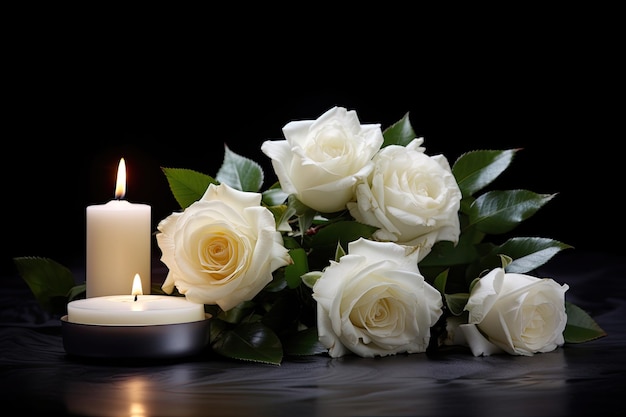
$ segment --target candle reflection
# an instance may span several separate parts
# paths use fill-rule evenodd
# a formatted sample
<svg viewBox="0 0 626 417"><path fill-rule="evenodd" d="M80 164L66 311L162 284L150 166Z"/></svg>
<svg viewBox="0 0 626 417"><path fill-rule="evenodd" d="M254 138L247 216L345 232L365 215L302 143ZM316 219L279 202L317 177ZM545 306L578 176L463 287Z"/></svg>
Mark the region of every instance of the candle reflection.
<svg viewBox="0 0 626 417"><path fill-rule="evenodd" d="M128 416L133 417L139 417L146 416L145 409L144 409L142 404L136 403L132 403L129 411Z"/></svg>
<svg viewBox="0 0 626 417"><path fill-rule="evenodd" d="M194 414L186 410L182 402L174 401L167 394L168 388L175 387L181 388L190 383L190 371L185 365L170 367L169 369L161 368L154 372L146 372L139 370L126 372L119 369L117 373L109 368L100 372L94 370L88 375L83 375L66 385L65 396L67 408L71 415L90 416L124 416L139 417L161 415L182 416Z"/></svg>
<svg viewBox="0 0 626 417"><path fill-rule="evenodd" d="M133 417L141 417L146 416L146 408L143 402L145 396L146 388L146 382L143 378L134 378L127 381L125 388L129 394L129 405L128 416Z"/></svg>

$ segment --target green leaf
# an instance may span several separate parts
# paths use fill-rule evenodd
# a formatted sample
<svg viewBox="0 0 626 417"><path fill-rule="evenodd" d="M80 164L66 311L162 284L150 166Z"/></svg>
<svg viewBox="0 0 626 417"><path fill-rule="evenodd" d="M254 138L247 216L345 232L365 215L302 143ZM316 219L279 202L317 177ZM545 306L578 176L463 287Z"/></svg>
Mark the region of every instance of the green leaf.
<svg viewBox="0 0 626 417"><path fill-rule="evenodd" d="M272 213L274 217L277 230L281 232L291 232L292 228L289 222L291 218L295 213L289 206L285 205L276 205L274 206L266 206Z"/></svg>
<svg viewBox="0 0 626 417"><path fill-rule="evenodd" d="M448 267L456 265L462 265L470 263L477 259L479 255L472 237L469 233L461 235L459 241L456 245L452 242L448 241L440 241L435 243L426 257L420 263L420 267Z"/></svg>
<svg viewBox="0 0 626 417"><path fill-rule="evenodd" d="M509 150L478 150L465 153L459 157L452 167L452 171L462 192L463 197L471 196L491 183L504 171L508 168L512 161L517 149Z"/></svg>
<svg viewBox="0 0 626 417"><path fill-rule="evenodd" d="M469 298L470 293L455 293L453 294L445 294L444 297L447 305L450 311L453 315L458 316L462 314L465 307Z"/></svg>
<svg viewBox="0 0 626 417"><path fill-rule="evenodd" d="M446 269L438 275L435 278L432 284L434 288L435 288L442 294L446 293L445 292L446 284L447 282L448 270Z"/></svg>
<svg viewBox="0 0 626 417"><path fill-rule="evenodd" d="M513 260L510 256L503 254L499 254L498 256L500 259L501 263L501 267L504 269L506 269L508 265L510 265L513 261Z"/></svg>
<svg viewBox="0 0 626 417"><path fill-rule="evenodd" d="M301 278L305 285L310 288L314 288L313 287L317 281L324 274L320 271L310 271L310 272L303 274Z"/></svg>
<svg viewBox="0 0 626 417"><path fill-rule="evenodd" d="M174 168L165 168L161 168L165 175L169 184L170 189L174 197L182 209L185 209L198 200L203 196L206 190L211 183L218 184L218 181L207 175L190 169Z"/></svg>
<svg viewBox="0 0 626 417"><path fill-rule="evenodd" d="M282 267L275 270L272 274L272 281L267 284L263 289L264 292L275 293L279 292L288 287L288 285L285 276L285 267Z"/></svg>
<svg viewBox="0 0 626 417"><path fill-rule="evenodd" d="M332 223L320 229L312 238L312 247L319 248L325 247L335 251L338 243L343 247L347 247L349 242L356 240L361 237L370 238L377 229L378 228L354 221L337 221L339 222Z"/></svg>
<svg viewBox="0 0 626 417"><path fill-rule="evenodd" d="M219 315L219 319L229 323L235 324L241 322L245 318L249 316L255 307L255 303L248 301L244 301L227 311L220 310Z"/></svg>
<svg viewBox="0 0 626 417"><path fill-rule="evenodd" d="M269 206L276 206L281 205L287 201L288 194L283 191L280 187L275 185L270 188L262 192L262 199L263 203Z"/></svg>
<svg viewBox="0 0 626 417"><path fill-rule="evenodd" d="M224 183L240 191L257 192L261 189L263 183L264 177L263 171L260 165L256 162L233 152L225 144L225 154L223 163L218 172L216 178L219 182Z"/></svg>
<svg viewBox="0 0 626 417"><path fill-rule="evenodd" d="M305 205L296 198L295 195L289 195L287 201L288 202L286 211L283 219L280 220L283 222L289 220L289 218L295 214L297 216L299 233L301 235L305 234L308 229L313 223L314 219L318 212Z"/></svg>
<svg viewBox="0 0 626 417"><path fill-rule="evenodd" d="M64 266L51 259L38 257L18 257L13 259L19 274L29 287L39 304L44 310L54 314L59 313L64 313L64 308L70 293L75 285L75 280L70 270Z"/></svg>
<svg viewBox="0 0 626 417"><path fill-rule="evenodd" d="M562 250L572 248L572 246L566 244L552 239L533 237L516 237L508 240L501 245L493 249L492 255L506 255L512 258L512 262L506 266L506 272L523 274L534 270L543 265Z"/></svg>
<svg viewBox="0 0 626 417"><path fill-rule="evenodd" d="M319 341L317 329L316 327L311 327L290 335L283 340L284 349L286 354L296 356L313 355L325 353L329 350Z"/></svg>
<svg viewBox="0 0 626 417"><path fill-rule="evenodd" d="M301 282L301 276L308 272L308 264L307 255L304 249L299 248L289 250L289 254L294 262L292 264L285 266L285 277L289 288L295 288L299 286Z"/></svg>
<svg viewBox="0 0 626 417"><path fill-rule="evenodd" d="M341 258L342 257L346 255L347 253L343 246L339 243L338 243L335 251L335 255L334 259L338 262Z"/></svg>
<svg viewBox="0 0 626 417"><path fill-rule="evenodd" d="M212 330L212 335L214 339L212 342L212 350L221 355L234 359L280 365L283 357L283 350L282 345L277 335L268 327L259 322L252 323L244 323L237 326L232 329L216 329L217 335ZM215 327L220 327L219 320L214 320Z"/></svg>
<svg viewBox="0 0 626 417"><path fill-rule="evenodd" d="M579 307L572 303L566 302L567 323L563 334L566 343L581 343L597 339L608 335L593 319L591 316Z"/></svg>
<svg viewBox="0 0 626 417"><path fill-rule="evenodd" d="M482 195L470 206L469 217L469 226L473 226L484 233L491 234L501 234L506 233L514 229L518 224L534 215L537 211L553 198L557 194L539 194L526 190L507 190L505 191L491 191Z"/></svg>
<svg viewBox="0 0 626 417"><path fill-rule="evenodd" d="M405 146L417 137L409 121L409 113L407 112L400 120L389 127L383 132L384 141L382 147L390 145L398 145Z"/></svg>
<svg viewBox="0 0 626 417"><path fill-rule="evenodd" d="M67 297L68 297L67 302L74 300L74 299L85 298L86 288L86 284L81 284L75 286L69 291Z"/></svg>
<svg viewBox="0 0 626 417"><path fill-rule="evenodd" d="M299 241L299 239L295 239L294 237L287 235L283 235L283 246L287 249L292 249L299 248L301 247Z"/></svg>

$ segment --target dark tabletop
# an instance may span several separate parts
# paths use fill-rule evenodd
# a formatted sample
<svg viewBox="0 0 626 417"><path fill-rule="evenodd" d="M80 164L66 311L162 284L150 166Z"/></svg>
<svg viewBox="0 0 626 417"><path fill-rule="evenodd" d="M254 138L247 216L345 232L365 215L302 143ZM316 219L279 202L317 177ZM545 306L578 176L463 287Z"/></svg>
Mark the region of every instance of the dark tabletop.
<svg viewBox="0 0 626 417"><path fill-rule="evenodd" d="M467 350L460 348L439 355L416 354L371 359L352 357L332 359L324 355L285 359L280 366L232 361L215 355L208 350L192 357L142 362L85 359L68 355L64 350L59 319L41 311L26 285L19 276L2 276L0 297L0 398L5 409L21 415L32 414L87 416L370 416L560 416L621 414L626 384L626 263L622 256L570 251L561 253L539 271L570 287L565 298L586 310L609 335L596 341L562 347L552 352L526 357L503 355L476 358Z"/></svg>

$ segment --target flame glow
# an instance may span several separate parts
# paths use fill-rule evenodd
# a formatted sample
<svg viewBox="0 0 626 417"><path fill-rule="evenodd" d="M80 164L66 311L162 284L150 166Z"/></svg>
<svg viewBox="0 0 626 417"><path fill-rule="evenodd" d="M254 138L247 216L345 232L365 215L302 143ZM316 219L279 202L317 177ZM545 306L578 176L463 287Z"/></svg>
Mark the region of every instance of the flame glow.
<svg viewBox="0 0 626 417"><path fill-rule="evenodd" d="M135 274L132 287L132 291L131 295L143 295L142 285L140 276L139 274Z"/></svg>
<svg viewBox="0 0 626 417"><path fill-rule="evenodd" d="M115 192L115 199L121 199L125 196L126 190L126 169L125 162L124 158L121 158L118 166L117 177Z"/></svg>

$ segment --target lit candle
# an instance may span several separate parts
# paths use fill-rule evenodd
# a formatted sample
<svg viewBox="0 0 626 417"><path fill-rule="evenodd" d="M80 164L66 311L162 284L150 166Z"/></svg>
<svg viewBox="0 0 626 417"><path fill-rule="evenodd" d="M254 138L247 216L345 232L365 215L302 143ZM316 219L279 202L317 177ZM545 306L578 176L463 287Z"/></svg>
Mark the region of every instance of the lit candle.
<svg viewBox="0 0 626 417"><path fill-rule="evenodd" d="M172 324L200 321L206 319L203 304L193 303L180 296L154 295L143 295L140 275L136 274L134 279L131 294L121 295L116 295L88 298L69 302L67 306L67 321L72 323L108 326L138 326Z"/></svg>
<svg viewBox="0 0 626 417"><path fill-rule="evenodd" d="M125 161L121 158L118 168L115 195L115 199L105 204L88 206L86 210L87 235L86 250L86 298L110 295L121 295L128 294L128 284L135 274L139 274L142 279L142 286L150 294L151 278L151 206L144 204L133 204L123 199L126 192L126 172Z"/></svg>

